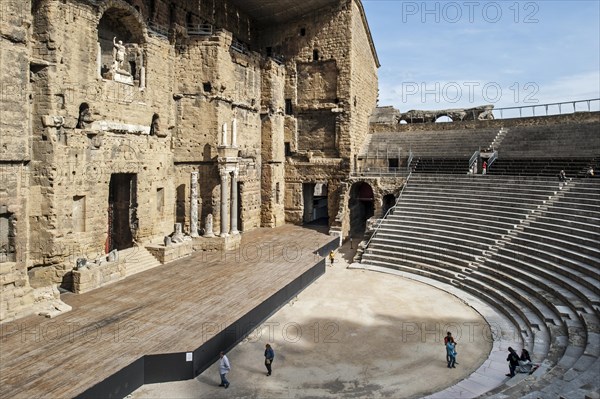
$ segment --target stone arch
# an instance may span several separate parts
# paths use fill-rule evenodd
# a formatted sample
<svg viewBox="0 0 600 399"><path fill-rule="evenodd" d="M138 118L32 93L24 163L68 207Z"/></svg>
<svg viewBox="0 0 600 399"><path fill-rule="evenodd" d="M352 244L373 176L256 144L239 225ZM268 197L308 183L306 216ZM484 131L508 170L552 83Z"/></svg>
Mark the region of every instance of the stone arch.
<svg viewBox="0 0 600 399"><path fill-rule="evenodd" d="M108 0L100 9L97 27L98 53L98 67L100 76L106 79L118 80L116 75L120 75L120 81L143 87L145 83L145 65L144 46L146 42L147 30L140 13L131 5L122 0Z"/></svg>
<svg viewBox="0 0 600 399"><path fill-rule="evenodd" d="M133 5L129 4L123 0L108 0L99 7L99 26L101 19L108 15L112 17L118 21L118 24L124 26L130 33L132 37L124 37L124 39L137 43L145 43L145 39L148 35L147 28L142 15L135 9Z"/></svg>
<svg viewBox="0 0 600 399"><path fill-rule="evenodd" d="M142 17L143 19L147 19L149 15L149 13L145 3L141 0L125 0L128 4L132 6Z"/></svg>
<svg viewBox="0 0 600 399"><path fill-rule="evenodd" d="M374 216L375 206L374 199L375 197L373 189L369 183L362 181L353 184L350 190L349 202L348 204L350 219L350 235L360 237L365 233L367 220L373 216Z"/></svg>

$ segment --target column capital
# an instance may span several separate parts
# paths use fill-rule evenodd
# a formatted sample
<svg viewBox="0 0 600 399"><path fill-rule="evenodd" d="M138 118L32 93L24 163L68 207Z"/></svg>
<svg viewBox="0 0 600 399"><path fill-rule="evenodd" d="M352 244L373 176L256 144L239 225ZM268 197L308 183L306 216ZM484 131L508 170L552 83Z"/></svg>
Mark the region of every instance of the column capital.
<svg viewBox="0 0 600 399"><path fill-rule="evenodd" d="M219 170L219 174L222 180L226 181L228 178L230 174L230 171L229 171L224 168L220 168Z"/></svg>

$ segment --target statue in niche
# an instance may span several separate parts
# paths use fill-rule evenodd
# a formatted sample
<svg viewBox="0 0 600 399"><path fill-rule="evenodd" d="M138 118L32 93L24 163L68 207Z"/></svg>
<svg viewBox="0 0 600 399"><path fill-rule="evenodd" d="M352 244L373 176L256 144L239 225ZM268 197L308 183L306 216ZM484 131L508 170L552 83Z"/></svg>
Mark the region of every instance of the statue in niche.
<svg viewBox="0 0 600 399"><path fill-rule="evenodd" d="M122 41L120 39L117 44L116 37L114 37L113 40L114 49L113 52L114 60L113 69L116 71L123 71L123 64L125 60L126 48Z"/></svg>
<svg viewBox="0 0 600 399"><path fill-rule="evenodd" d="M154 114L150 128L150 132L149 135L152 136L156 135L160 136L159 117L157 114Z"/></svg>

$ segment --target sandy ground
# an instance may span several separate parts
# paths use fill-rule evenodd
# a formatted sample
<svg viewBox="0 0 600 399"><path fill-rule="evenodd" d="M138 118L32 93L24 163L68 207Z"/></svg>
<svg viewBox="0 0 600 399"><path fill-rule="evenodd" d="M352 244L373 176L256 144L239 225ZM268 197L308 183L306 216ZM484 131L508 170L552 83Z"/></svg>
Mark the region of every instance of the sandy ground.
<svg viewBox="0 0 600 399"><path fill-rule="evenodd" d="M193 380L146 385L131 394L131 398L405 398L420 397L452 385L472 373L487 358L492 346L488 326L480 315L457 298L430 286L396 276L362 270L345 269L352 252L346 245L338 252L334 266L327 268L327 273L277 312L228 354L233 369L228 375L231 385L227 390L217 386L220 382L216 363ZM443 341L446 331L451 331L457 340L458 364L455 369L447 368ZM265 343L270 343L276 352L272 376L266 376L263 354Z"/></svg>

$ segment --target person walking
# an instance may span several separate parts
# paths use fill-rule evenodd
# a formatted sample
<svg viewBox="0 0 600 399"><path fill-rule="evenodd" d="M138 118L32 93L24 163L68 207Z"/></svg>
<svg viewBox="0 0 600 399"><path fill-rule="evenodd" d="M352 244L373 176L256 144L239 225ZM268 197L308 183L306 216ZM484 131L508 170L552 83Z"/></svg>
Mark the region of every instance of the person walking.
<svg viewBox="0 0 600 399"><path fill-rule="evenodd" d="M486 175L487 171L487 167L488 167L487 161L484 161L482 167L482 175Z"/></svg>
<svg viewBox="0 0 600 399"><path fill-rule="evenodd" d="M220 388L221 387L223 387L227 389L230 385L229 381L227 379L227 375L228 373L231 369L230 363L227 357L222 350L220 353L219 371L221 380Z"/></svg>
<svg viewBox="0 0 600 399"><path fill-rule="evenodd" d="M455 348L457 343L455 342L451 332L447 332L447 336L444 337L444 346L446 347L448 343L448 342L452 342L454 345ZM448 354L446 350L446 361L450 363L450 359ZM456 356L454 364L458 364L458 362L456 362Z"/></svg>
<svg viewBox="0 0 600 399"><path fill-rule="evenodd" d="M330 264L330 266L334 266L333 265L335 257L334 251L332 249L329 254Z"/></svg>
<svg viewBox="0 0 600 399"><path fill-rule="evenodd" d="M511 378L515 376L515 371L517 367L518 365L519 367L519 356L516 352L512 347L508 347L509 354L506 360L509 362L509 367L510 373L505 375Z"/></svg>
<svg viewBox="0 0 600 399"><path fill-rule="evenodd" d="M447 368L455 368L456 354L454 341L448 341L446 345L448 362Z"/></svg>
<svg viewBox="0 0 600 399"><path fill-rule="evenodd" d="M266 347L264 353L265 361L265 365L267 369L267 376L270 376L272 373L272 363L274 359L274 351L270 345L271 344L266 344Z"/></svg>

